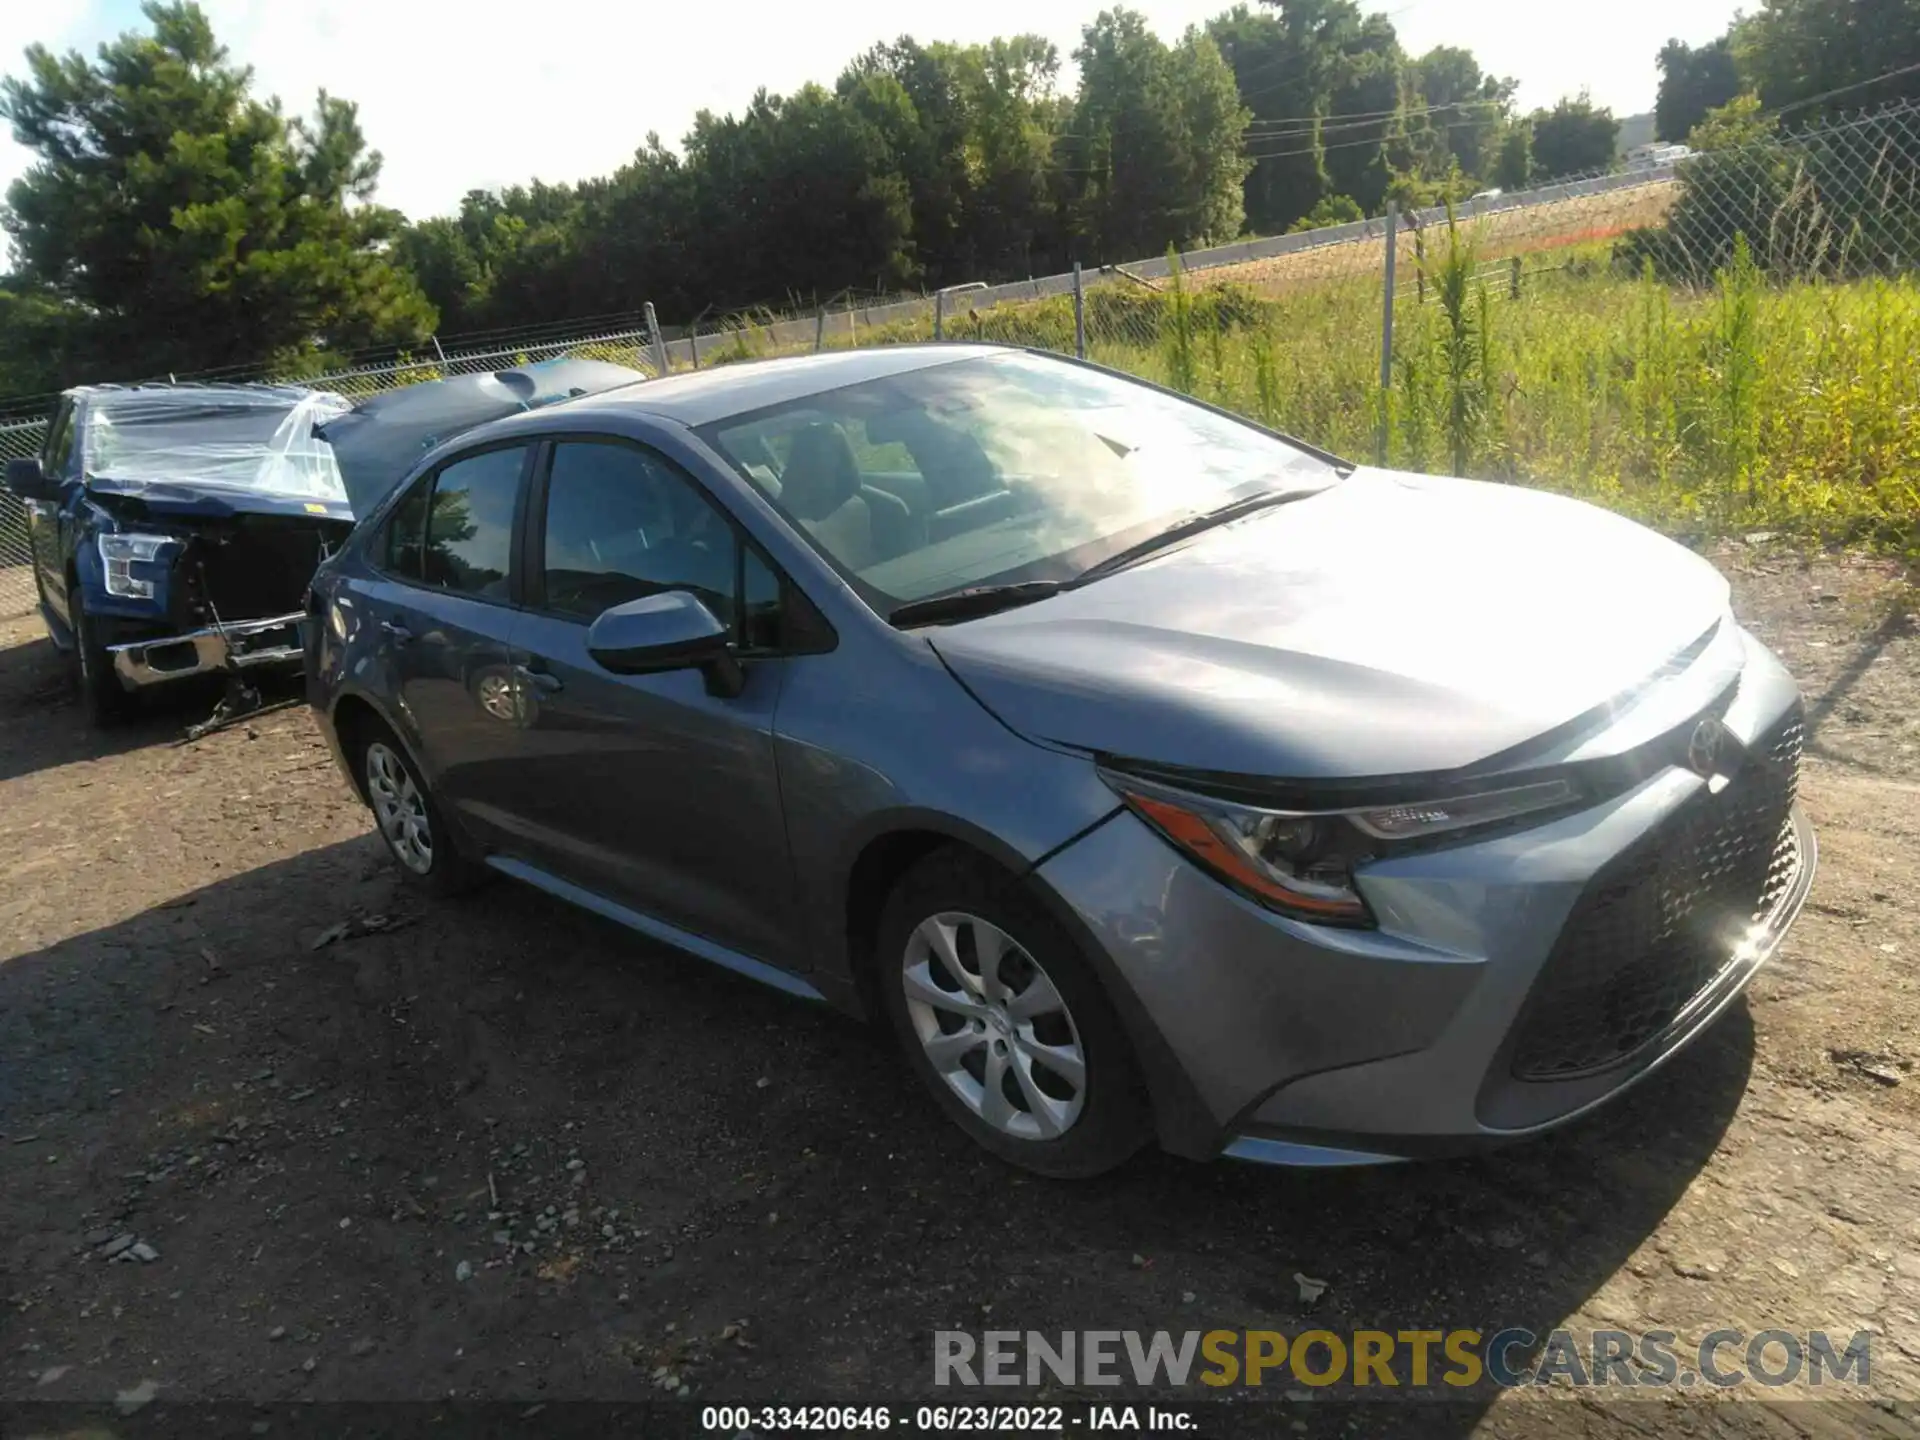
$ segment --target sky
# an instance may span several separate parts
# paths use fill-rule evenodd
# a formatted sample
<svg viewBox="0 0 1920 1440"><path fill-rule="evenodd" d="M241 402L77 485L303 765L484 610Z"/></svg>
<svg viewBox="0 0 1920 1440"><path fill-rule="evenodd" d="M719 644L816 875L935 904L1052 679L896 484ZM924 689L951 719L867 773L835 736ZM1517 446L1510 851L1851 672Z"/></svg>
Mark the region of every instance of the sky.
<svg viewBox="0 0 1920 1440"><path fill-rule="evenodd" d="M828 5L605 0L201 0L233 57L255 67L258 92L279 95L290 112L309 111L320 88L359 103L363 130L385 159L378 199L416 217L453 210L465 191L541 179L560 183L611 172L654 131L676 145L697 110L737 111L763 86L779 93L814 79L830 85L846 61L873 43L900 35L970 42L1023 31L1044 34L1067 55L1104 0L838 0ZM1721 33L1737 7L1733 0L1623 0L1579 7L1538 0L1363 0L1363 8L1386 12L1412 54L1442 43L1471 48L1487 71L1520 80L1519 103L1529 109L1583 89L1622 116L1653 108L1656 51L1670 37L1697 44ZM122 30L144 27L137 0L8 0L0 5L0 73L21 74L28 43L87 52ZM1231 0L1131 0L1168 40L1226 7ZM31 157L8 137L0 138L0 191L26 167Z"/></svg>

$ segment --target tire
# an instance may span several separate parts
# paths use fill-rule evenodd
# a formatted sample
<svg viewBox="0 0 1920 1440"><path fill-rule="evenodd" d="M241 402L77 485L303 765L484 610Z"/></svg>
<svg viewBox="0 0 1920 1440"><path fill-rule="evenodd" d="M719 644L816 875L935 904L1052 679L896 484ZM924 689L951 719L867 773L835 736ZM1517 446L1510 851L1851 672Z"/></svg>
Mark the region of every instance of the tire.
<svg viewBox="0 0 1920 1440"><path fill-rule="evenodd" d="M1109 1171L1131 1157L1149 1137L1148 1106L1128 1039L1095 974L1072 940L1009 875L973 853L953 847L927 856L903 877L886 903L878 930L875 961L884 1011L908 1060L942 1110L979 1145L1013 1165L1053 1178L1083 1178Z"/></svg>
<svg viewBox="0 0 1920 1440"><path fill-rule="evenodd" d="M486 877L486 871L459 852L453 833L408 751L383 723L369 719L357 726L351 750L356 777L382 839L403 877L411 884L433 895L452 896L472 889Z"/></svg>
<svg viewBox="0 0 1920 1440"><path fill-rule="evenodd" d="M114 670L112 655L95 637L92 623L86 614L77 584L71 584L68 591L76 683L83 708L90 723L97 727L113 725L126 718L136 707L135 697L123 686Z"/></svg>

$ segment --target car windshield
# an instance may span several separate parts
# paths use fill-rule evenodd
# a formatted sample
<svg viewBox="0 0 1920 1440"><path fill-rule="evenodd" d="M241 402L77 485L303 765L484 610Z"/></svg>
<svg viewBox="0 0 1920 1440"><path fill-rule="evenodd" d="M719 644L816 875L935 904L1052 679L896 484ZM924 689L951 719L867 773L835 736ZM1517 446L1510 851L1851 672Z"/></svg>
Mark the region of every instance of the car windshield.
<svg viewBox="0 0 1920 1440"><path fill-rule="evenodd" d="M1098 561L1186 519L1259 493L1321 489L1342 477L1335 463L1257 428L1119 376L1045 357L1013 352L948 363L847 387L705 427L701 433L881 610L985 584L1072 579Z"/></svg>
<svg viewBox="0 0 1920 1440"><path fill-rule="evenodd" d="M323 392L269 389L220 393L156 390L96 396L85 429L85 465L88 475L130 484L187 483L346 503L346 492L331 447L312 432L315 425L347 408L345 400Z"/></svg>

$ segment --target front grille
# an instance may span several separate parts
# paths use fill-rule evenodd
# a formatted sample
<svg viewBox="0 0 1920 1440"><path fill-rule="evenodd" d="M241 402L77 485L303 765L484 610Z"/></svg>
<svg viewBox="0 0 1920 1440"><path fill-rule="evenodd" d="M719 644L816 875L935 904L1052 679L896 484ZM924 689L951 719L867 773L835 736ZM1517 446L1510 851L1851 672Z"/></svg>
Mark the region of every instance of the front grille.
<svg viewBox="0 0 1920 1440"><path fill-rule="evenodd" d="M324 552L323 545L337 546L350 527L342 522L304 521L249 516L218 537L210 536L189 551L182 563L197 567L204 587L202 594L224 622L270 617L299 610L305 590Z"/></svg>
<svg viewBox="0 0 1920 1440"><path fill-rule="evenodd" d="M1753 924L1766 918L1789 892L1802 862L1791 813L1805 728L1798 706L1753 747L1742 769L1718 795L1704 791L1640 846L1600 876L1577 903L1518 1023L1511 1065L1514 1078L1527 1081L1573 1080L1623 1064L1673 1026L1742 956L1737 953Z"/></svg>

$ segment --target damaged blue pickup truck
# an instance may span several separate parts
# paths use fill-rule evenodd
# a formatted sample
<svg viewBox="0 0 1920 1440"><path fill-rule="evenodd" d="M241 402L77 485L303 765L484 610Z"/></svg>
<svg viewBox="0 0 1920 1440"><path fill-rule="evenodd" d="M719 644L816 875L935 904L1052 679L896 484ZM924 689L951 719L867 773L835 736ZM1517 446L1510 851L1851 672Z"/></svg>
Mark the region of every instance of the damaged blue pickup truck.
<svg viewBox="0 0 1920 1440"><path fill-rule="evenodd" d="M215 719L244 710L259 700L247 678L262 668L295 671L303 663L303 600L316 567L427 448L473 425L560 400L642 380L640 373L603 362L563 359L409 385L355 403L330 392L294 386L186 384L78 387L62 394L40 455L8 462L5 482L26 508L39 610L53 642L71 660L89 720L100 725L124 716L142 690L199 675L222 674L229 688Z"/></svg>
<svg viewBox="0 0 1920 1440"><path fill-rule="evenodd" d="M6 483L26 504L39 610L57 647L74 658L85 709L96 724L119 717L138 689L194 675L298 662L302 597L317 562L352 529L353 515L331 448L315 434L320 424L350 407L337 395L294 387L162 385L82 387L63 394L41 456L8 463Z"/></svg>

